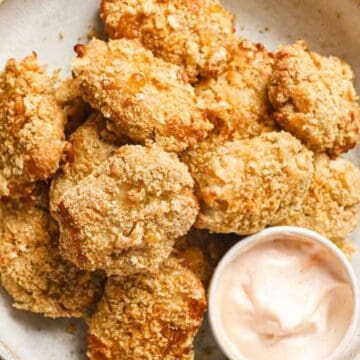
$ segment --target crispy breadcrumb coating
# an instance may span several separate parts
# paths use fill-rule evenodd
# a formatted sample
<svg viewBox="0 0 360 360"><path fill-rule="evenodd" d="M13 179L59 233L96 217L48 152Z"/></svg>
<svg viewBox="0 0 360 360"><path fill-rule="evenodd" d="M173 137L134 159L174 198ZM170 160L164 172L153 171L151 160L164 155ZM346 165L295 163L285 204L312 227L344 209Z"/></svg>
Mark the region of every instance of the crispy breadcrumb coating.
<svg viewBox="0 0 360 360"><path fill-rule="evenodd" d="M345 239L346 240L342 239L343 240L335 241L334 241L335 243L350 261L351 260L355 252L356 254L356 248L354 244L349 240Z"/></svg>
<svg viewBox="0 0 360 360"><path fill-rule="evenodd" d="M215 132L217 137L221 137L223 141L250 138L265 132L274 131L277 127L275 122L270 115L271 111L271 107L268 98L267 89L272 71L273 62L272 55L260 44L253 44L246 40L240 40L234 58L223 73L216 79L209 78L203 80L196 85L196 93L204 100L205 105L209 112L209 116L215 124Z"/></svg>
<svg viewBox="0 0 360 360"><path fill-rule="evenodd" d="M292 225L304 227L318 232L338 243L342 243L349 233L355 229L358 219L356 205L360 203L360 170L347 160L339 158L332 160L324 153L315 157L314 175L307 195L301 208L296 211L292 211L287 218L283 219L281 225Z"/></svg>
<svg viewBox="0 0 360 360"><path fill-rule="evenodd" d="M178 66L169 64L160 59L155 58L151 52L144 49L138 41L125 39L111 41L107 43L94 39L86 46L78 45L76 49L78 56L74 61L73 66L74 75L81 81L80 87L84 98L94 108L100 111L106 118L110 118L118 132L127 136L135 142L144 143L146 139L154 141L169 151L180 152L204 139L212 127L205 114L198 106L194 90L182 77L182 72Z"/></svg>
<svg viewBox="0 0 360 360"><path fill-rule="evenodd" d="M174 249L173 254L183 266L190 269L203 283L206 289L216 266L222 257L241 237L225 234L211 234L205 230L200 230L193 228L190 232L176 242Z"/></svg>
<svg viewBox="0 0 360 360"><path fill-rule="evenodd" d="M138 275L129 278L109 277L104 296L95 313L89 321L89 348L88 355L91 360L120 359L124 360L143 359L155 359L168 360L193 359L193 340L202 322L206 301L204 288L198 278L189 270L183 267L174 259L170 258L163 264L158 272Z"/></svg>
<svg viewBox="0 0 360 360"><path fill-rule="evenodd" d="M30 193L37 180L45 180L54 174L58 167L65 144L64 137L64 131L65 115L55 100L53 86L50 79L39 65L35 53L18 62L13 59L9 60L4 72L0 74L0 196L20 197Z"/></svg>
<svg viewBox="0 0 360 360"><path fill-rule="evenodd" d="M41 184L35 189L35 193L21 200L2 199L0 203L0 275L1 283L14 300L14 308L40 313L50 318L65 317L80 317L84 315L101 293L103 275L95 274L80 270L70 263L62 259L58 250L58 230L55 222L51 219L48 209L47 186Z"/></svg>
<svg viewBox="0 0 360 360"><path fill-rule="evenodd" d="M232 15L224 9L218 0L175 0L171 1L155 0L102 0L101 15L105 24L105 29L110 38L115 39L122 38L137 39L157 56L169 62L183 66L192 82L196 81L199 74L203 76L214 76L221 72L231 58L236 45L234 24Z"/></svg>
<svg viewBox="0 0 360 360"><path fill-rule="evenodd" d="M170 255L175 240L187 233L195 221L198 211L198 204L193 193L193 181L186 166L179 161L175 154L167 153L155 146L147 147L133 145L122 147L92 172L63 195L57 210L57 219L60 223L62 254L81 268L89 270L102 269L109 274L127 275L156 269Z"/></svg>
<svg viewBox="0 0 360 360"><path fill-rule="evenodd" d="M310 51L304 42L300 41L293 45L282 47L275 53L275 70L272 76L269 91L269 98L276 110L275 116L280 125L285 129L301 140L315 152L328 152L332 157L353 148L359 140L360 134L360 109L353 84L354 75L349 65L335 57L324 57Z"/></svg>
<svg viewBox="0 0 360 360"><path fill-rule="evenodd" d="M85 123L78 128L71 136L69 141L71 146L67 151L68 161L63 167L62 172L58 173L54 178L51 185L50 196L50 208L53 215L56 219L56 209L61 201L61 197L65 194L67 190L74 186L81 180L92 172L98 166L115 152L119 143L114 141L106 141L109 137L106 127L106 123L102 116L98 114L92 114Z"/></svg>
<svg viewBox="0 0 360 360"><path fill-rule="evenodd" d="M292 208L300 205L308 189L313 170L312 153L303 146L296 138L285 132L263 134L251 139L228 142L220 146L208 149L205 142L196 149L185 154L183 160L189 165L191 173L197 183L196 194L200 204L200 212L195 225L198 228L220 233L236 233L242 235L251 234L279 221L287 216Z"/></svg>
<svg viewBox="0 0 360 360"><path fill-rule="evenodd" d="M88 104L84 102L81 96L80 87L80 81L76 79L69 77L59 83L55 90L55 96L58 103L63 109L67 117L67 121L65 127L66 135L70 135L86 120L89 115L91 111Z"/></svg>

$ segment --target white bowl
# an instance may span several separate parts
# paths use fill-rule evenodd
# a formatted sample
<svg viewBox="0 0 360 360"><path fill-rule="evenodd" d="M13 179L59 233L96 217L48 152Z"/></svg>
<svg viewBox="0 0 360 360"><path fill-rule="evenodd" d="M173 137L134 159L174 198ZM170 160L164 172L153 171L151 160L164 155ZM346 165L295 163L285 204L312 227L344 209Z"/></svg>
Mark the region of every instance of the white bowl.
<svg viewBox="0 0 360 360"><path fill-rule="evenodd" d="M354 340L355 331L359 325L360 298L358 282L355 273L346 257L336 245L326 238L315 232L304 228L289 226L279 226L266 229L260 232L245 238L237 243L227 252L218 265L211 281L209 293L209 315L210 325L216 340L218 344L225 354L232 360L246 360L230 346L229 340L224 329L223 329L219 320L219 311L216 303L218 292L219 282L224 271L231 262L243 252L263 242L269 241L277 237L286 235L286 239L292 241L298 241L299 237L311 240L320 244L330 250L331 252L340 262L348 276L354 295L354 309L350 324L343 339L334 352L327 360L343 360L351 345Z"/></svg>

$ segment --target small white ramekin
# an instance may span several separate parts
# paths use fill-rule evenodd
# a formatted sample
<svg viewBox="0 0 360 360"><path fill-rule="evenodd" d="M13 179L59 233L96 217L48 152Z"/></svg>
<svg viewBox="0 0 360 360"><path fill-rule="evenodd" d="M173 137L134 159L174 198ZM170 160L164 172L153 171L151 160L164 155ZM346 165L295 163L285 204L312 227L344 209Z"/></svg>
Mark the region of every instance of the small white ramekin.
<svg viewBox="0 0 360 360"><path fill-rule="evenodd" d="M233 347L228 345L230 345L224 329L221 326L219 319L218 309L215 303L219 280L223 271L231 261L244 251L261 242L268 241L273 238L286 235L290 239L295 239L300 237L320 243L330 250L340 261L349 278L353 290L354 298L354 312L348 329L342 341L331 356L327 360L345 360L347 352L350 346L358 326L360 326L359 320L360 302L359 288L357 279L351 265L346 257L336 245L326 238L315 232L304 228L289 226L270 227L253 235L247 237L237 243L227 252L218 265L212 278L209 291L209 306L208 313L211 329L218 344L226 356L231 360L252 360L244 358L240 353L234 353Z"/></svg>

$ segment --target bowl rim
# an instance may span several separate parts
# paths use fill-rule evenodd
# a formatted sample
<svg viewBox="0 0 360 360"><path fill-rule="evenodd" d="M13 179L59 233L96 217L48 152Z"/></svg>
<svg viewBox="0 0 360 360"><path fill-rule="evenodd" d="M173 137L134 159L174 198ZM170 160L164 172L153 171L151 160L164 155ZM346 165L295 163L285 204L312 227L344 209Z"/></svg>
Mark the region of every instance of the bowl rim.
<svg viewBox="0 0 360 360"><path fill-rule="evenodd" d="M19 360L19 359L10 349L7 345L0 340L0 359L3 360Z"/></svg>
<svg viewBox="0 0 360 360"><path fill-rule="evenodd" d="M314 231L305 228L293 226L274 226L263 230L257 233L247 236L232 246L219 262L215 270L210 283L208 294L208 315L210 328L218 345L227 357L231 360L247 360L240 353L233 353L231 349L225 345L229 344L224 330L218 325L216 307L214 304L218 281L223 271L230 261L232 261L237 254L244 250L244 248L249 248L262 240L266 241L270 236L287 234L305 237L322 244L332 252L340 261L349 278L352 287L354 300L354 308L351 320L348 328L343 338L335 350L326 360L343 360L341 356L348 347L355 334L360 318L360 292L358 280L351 264L344 254L333 242L322 235Z"/></svg>

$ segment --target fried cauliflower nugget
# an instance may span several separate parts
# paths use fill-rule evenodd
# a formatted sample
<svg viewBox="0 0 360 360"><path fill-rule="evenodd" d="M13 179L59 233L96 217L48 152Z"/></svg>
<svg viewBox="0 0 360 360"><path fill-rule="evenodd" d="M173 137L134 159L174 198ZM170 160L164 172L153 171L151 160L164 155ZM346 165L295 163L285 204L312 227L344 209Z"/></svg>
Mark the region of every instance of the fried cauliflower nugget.
<svg viewBox="0 0 360 360"><path fill-rule="evenodd" d="M63 167L62 172L58 173L54 178L51 185L50 196L50 207L52 215L56 218L56 210L61 201L62 196L72 187L76 185L81 180L90 174L98 166L112 155L117 148L118 142L105 140L109 138L106 126L106 120L99 114L92 114L85 123L78 128L70 137L70 143L71 147L68 151L69 161Z"/></svg>
<svg viewBox="0 0 360 360"><path fill-rule="evenodd" d="M102 269L109 274L127 275L156 269L170 254L175 240L185 234L194 223L198 212L198 204L193 193L193 181L186 166L179 161L175 154L167 153L155 146L145 147L135 145L131 146L123 146L91 173L64 194L58 207L56 217L60 224L62 254L81 268L89 270Z"/></svg>
<svg viewBox="0 0 360 360"><path fill-rule="evenodd" d="M110 38L116 39L120 38L137 39L157 56L171 63L181 65L185 70L191 82L195 82L199 74L203 76L213 76L222 71L231 57L236 46L233 16L223 8L218 0L176 0L172 1L152 0L102 0L101 15L105 24L105 29Z"/></svg>
<svg viewBox="0 0 360 360"><path fill-rule="evenodd" d="M300 205L308 189L311 179L313 170L312 153L303 146L296 138L285 132L274 132L264 134L251 139L229 142L217 147L213 147L209 150L204 142L196 149L185 154L183 160L189 165L190 171L197 183L196 194L200 204L200 213L194 227L220 233L236 233L242 235L250 234L261 230L266 226L276 223L287 216L292 208Z"/></svg>
<svg viewBox="0 0 360 360"><path fill-rule="evenodd" d="M110 118L118 132L127 136L135 142L143 143L147 140L152 140L169 151L180 152L202 140L212 128L212 124L208 120L204 111L199 108L195 94L194 89L181 78L181 71L178 66L169 64L160 59L155 58L151 52L144 49L138 41L125 39L112 41L108 43L95 39L86 46L78 45L76 48L78 55L73 64L73 72L80 81L80 87L84 98L94 108L100 111L106 118Z"/></svg>
<svg viewBox="0 0 360 360"><path fill-rule="evenodd" d="M236 236L225 234L211 234L205 230L200 230L193 228L183 237L176 242L172 256L176 257L181 264L192 271L203 283L206 289L216 266L222 257L240 238Z"/></svg>
<svg viewBox="0 0 360 360"><path fill-rule="evenodd" d="M209 112L209 116L215 124L215 134L225 140L234 140L254 137L262 133L276 130L276 123L270 115L271 111L271 106L268 99L267 89L272 71L273 62L272 55L260 44L253 44L246 40L240 40L234 58L223 73L216 79L209 78L203 80L196 85L196 94L204 100L205 105Z"/></svg>
<svg viewBox="0 0 360 360"><path fill-rule="evenodd" d="M0 277L1 283L14 300L14 306L19 309L40 313L50 318L63 317L80 317L84 315L101 293L103 277L99 274L94 274L80 270L70 263L61 258L58 248L58 230L55 222L51 219L48 209L47 186L39 185L35 190L35 194L21 200L2 199L0 203Z"/></svg>
<svg viewBox="0 0 360 360"><path fill-rule="evenodd" d="M154 273L142 274L127 278L110 277L106 286L104 295L95 313L89 321L89 348L88 355L91 360L109 359L114 360L153 359L171 360L180 359L193 359L193 340L202 322L204 312L206 305L205 291L199 279L189 270L183 267L174 259L170 258L163 264L158 272Z"/></svg>
<svg viewBox="0 0 360 360"><path fill-rule="evenodd" d="M289 46L281 47L275 54L275 69L271 79L271 84L269 88L269 99L276 110L275 116L280 125L302 141L315 152L327 152L330 156L335 156L350 149L355 146L359 139L360 133L360 109L353 84L354 75L349 65L335 57L324 57L309 51L305 43L301 41Z"/></svg>
<svg viewBox="0 0 360 360"><path fill-rule="evenodd" d="M39 66L36 55L32 54L19 62L12 59L8 61L5 71L0 74L0 196L19 197L30 193L37 180L44 180L53 175L58 168L64 146L64 131L65 115L55 100L53 86L50 79Z"/></svg>
<svg viewBox="0 0 360 360"><path fill-rule="evenodd" d="M307 195L301 208L296 211L292 211L287 218L283 219L281 225L292 225L304 227L317 231L337 243L341 245L349 233L354 230L357 224L357 214L356 205L360 203L360 170L347 160L339 158L332 160L324 153L315 157L314 175Z"/></svg>
<svg viewBox="0 0 360 360"><path fill-rule="evenodd" d="M339 248L345 255L349 260L352 260L352 258L355 252L356 252L356 248L352 242L346 239L342 239L338 241L334 241L335 243Z"/></svg>
<svg viewBox="0 0 360 360"><path fill-rule="evenodd" d="M84 102L81 96L80 87L80 81L76 79L70 77L60 82L60 84L56 87L55 92L55 96L58 103L63 109L67 117L67 121L65 127L66 135L72 134L87 118L90 114L90 110L88 104Z"/></svg>

